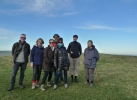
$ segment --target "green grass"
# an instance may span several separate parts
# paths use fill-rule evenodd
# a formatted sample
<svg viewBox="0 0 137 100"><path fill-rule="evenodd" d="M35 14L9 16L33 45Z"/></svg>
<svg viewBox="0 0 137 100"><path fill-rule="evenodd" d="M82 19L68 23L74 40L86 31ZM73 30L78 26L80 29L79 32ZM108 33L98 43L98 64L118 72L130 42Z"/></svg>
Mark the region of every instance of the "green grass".
<svg viewBox="0 0 137 100"><path fill-rule="evenodd" d="M85 85L83 84L85 80L83 64L83 54L81 57L81 62L79 79L80 83L71 83L70 80L70 76L68 72L69 89L65 89L63 85L59 84L59 86L57 90L53 90L53 87L46 87L47 91L43 92L38 88L35 90L31 90L32 69L28 65L25 75L24 86L25 84L26 88L22 90L18 88L19 71L16 80L15 88L13 91L9 92L7 90L9 87L10 78L11 74L12 66L12 57L0 57L0 100L137 100L137 57L124 56L106 55L101 54L101 57L99 62L98 63L97 72L99 76L99 80L100 84L99 84L95 82L95 83L94 87L90 88L89 89L89 85ZM43 78L43 74L42 72L42 76Z"/></svg>

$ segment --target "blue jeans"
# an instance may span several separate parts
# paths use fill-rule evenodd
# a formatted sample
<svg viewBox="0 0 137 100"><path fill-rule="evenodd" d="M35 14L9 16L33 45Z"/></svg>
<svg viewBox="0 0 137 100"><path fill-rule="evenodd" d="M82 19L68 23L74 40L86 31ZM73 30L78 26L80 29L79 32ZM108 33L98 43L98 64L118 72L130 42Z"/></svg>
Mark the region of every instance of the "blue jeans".
<svg viewBox="0 0 137 100"><path fill-rule="evenodd" d="M61 82L62 80L63 82L63 77L62 72L61 70L60 77L59 76ZM54 81L56 79L56 75L57 71L55 69L54 74Z"/></svg>
<svg viewBox="0 0 137 100"><path fill-rule="evenodd" d="M52 77L52 71L48 72L50 71L44 71L44 76L42 80L42 84L45 84L45 82L48 76L48 82L50 82Z"/></svg>
<svg viewBox="0 0 137 100"><path fill-rule="evenodd" d="M33 68L33 74L32 81L39 81L40 79L42 67L41 65L34 65Z"/></svg>
<svg viewBox="0 0 137 100"><path fill-rule="evenodd" d="M10 87L14 87L15 82L17 73L20 67L20 74L19 85L23 85L24 75L26 68L27 63L17 63L15 62L13 67L12 72L10 84Z"/></svg>
<svg viewBox="0 0 137 100"><path fill-rule="evenodd" d="M56 84L57 86L58 82L58 81L61 75L62 71L63 70L58 70L60 71L56 71L56 76L54 84ZM64 70L64 83L67 84L67 72L68 71Z"/></svg>

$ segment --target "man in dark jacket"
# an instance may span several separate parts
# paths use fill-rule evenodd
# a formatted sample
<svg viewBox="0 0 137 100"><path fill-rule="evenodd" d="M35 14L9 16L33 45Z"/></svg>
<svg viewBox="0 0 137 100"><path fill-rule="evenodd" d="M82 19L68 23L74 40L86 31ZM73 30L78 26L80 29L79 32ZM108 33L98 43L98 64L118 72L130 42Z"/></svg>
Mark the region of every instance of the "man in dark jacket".
<svg viewBox="0 0 137 100"><path fill-rule="evenodd" d="M80 43L78 42L77 41L78 37L79 36L75 35L73 37L73 42L70 43L68 47L67 51L70 55L70 67L71 81L72 83L74 80L73 76L74 77L75 75L75 82L78 82L77 75L78 77L80 62L80 56L82 53L82 48Z"/></svg>
<svg viewBox="0 0 137 100"><path fill-rule="evenodd" d="M12 91L14 88L15 81L17 72L19 69L20 67L21 71L20 69L20 75L19 86L22 90L24 88L23 84L24 76L24 72L25 72L28 61L28 57L30 53L30 45L27 43L26 43L25 39L26 41L26 36L25 34L21 34L19 42L14 43L13 47L12 48L12 52L13 60L14 64L12 72L10 84L10 89L9 87L8 91Z"/></svg>

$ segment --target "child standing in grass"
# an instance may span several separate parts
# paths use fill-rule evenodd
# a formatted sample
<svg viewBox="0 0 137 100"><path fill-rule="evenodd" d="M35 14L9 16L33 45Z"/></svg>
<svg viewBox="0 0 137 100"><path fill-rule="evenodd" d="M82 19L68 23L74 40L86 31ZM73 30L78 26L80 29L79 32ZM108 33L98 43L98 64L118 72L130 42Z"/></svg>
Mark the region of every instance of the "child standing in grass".
<svg viewBox="0 0 137 100"><path fill-rule="evenodd" d="M94 71L96 67L96 64L99 59L99 55L98 51L93 44L92 40L89 40L88 43L88 47L85 49L84 54L84 60L85 74L86 80L85 84L89 83L91 88L93 86L94 78Z"/></svg>
<svg viewBox="0 0 137 100"><path fill-rule="evenodd" d="M38 81L39 83L42 68L43 56L44 51L44 47L42 46L44 43L43 39L41 38L40 38L36 41L36 45L34 45L31 51L30 60L31 63L30 64L33 69L32 85L32 89L36 89L34 88L39 87Z"/></svg>

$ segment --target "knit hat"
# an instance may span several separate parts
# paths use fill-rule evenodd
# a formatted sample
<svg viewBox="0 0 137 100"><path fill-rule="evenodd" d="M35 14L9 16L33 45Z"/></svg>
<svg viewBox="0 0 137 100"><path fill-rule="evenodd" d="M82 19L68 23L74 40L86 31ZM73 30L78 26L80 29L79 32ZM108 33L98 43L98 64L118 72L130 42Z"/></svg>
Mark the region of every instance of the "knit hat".
<svg viewBox="0 0 137 100"><path fill-rule="evenodd" d="M53 39L55 36L60 37L58 34L54 34Z"/></svg>
<svg viewBox="0 0 137 100"><path fill-rule="evenodd" d="M63 38L60 37L58 40L59 43L61 41L63 44Z"/></svg>
<svg viewBox="0 0 137 100"><path fill-rule="evenodd" d="M90 41L93 45L93 41L92 40L88 40L89 43Z"/></svg>
<svg viewBox="0 0 137 100"><path fill-rule="evenodd" d="M75 37L78 38L78 35L74 35L73 38Z"/></svg>

